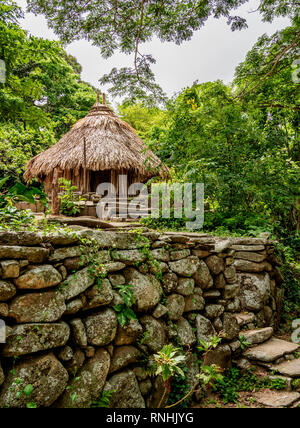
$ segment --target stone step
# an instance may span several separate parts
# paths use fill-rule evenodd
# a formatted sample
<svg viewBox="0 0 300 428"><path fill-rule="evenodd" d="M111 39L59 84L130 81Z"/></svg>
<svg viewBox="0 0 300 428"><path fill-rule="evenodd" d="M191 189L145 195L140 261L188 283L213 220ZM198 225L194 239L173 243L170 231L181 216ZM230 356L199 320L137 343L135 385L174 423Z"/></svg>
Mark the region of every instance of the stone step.
<svg viewBox="0 0 300 428"><path fill-rule="evenodd" d="M267 327L265 328L252 330L242 331L240 332L240 336L244 336L245 340L246 341L251 345L255 345L263 343L267 341L273 334L273 328L271 327Z"/></svg>
<svg viewBox="0 0 300 428"><path fill-rule="evenodd" d="M279 364L270 366L270 369L280 373L280 374L294 378L300 378L300 358L298 358L293 360L287 361L285 361Z"/></svg>
<svg viewBox="0 0 300 428"><path fill-rule="evenodd" d="M253 398L255 398L258 403L264 406L276 408L290 407L291 406L300 399L300 394L297 392L277 391L263 390L253 394Z"/></svg>
<svg viewBox="0 0 300 428"><path fill-rule="evenodd" d="M273 337L266 342L255 346L247 350L243 353L244 357L251 359L249 360L260 361L266 363L274 362L276 360L288 354L295 352L299 347L299 345L291 342L286 341Z"/></svg>

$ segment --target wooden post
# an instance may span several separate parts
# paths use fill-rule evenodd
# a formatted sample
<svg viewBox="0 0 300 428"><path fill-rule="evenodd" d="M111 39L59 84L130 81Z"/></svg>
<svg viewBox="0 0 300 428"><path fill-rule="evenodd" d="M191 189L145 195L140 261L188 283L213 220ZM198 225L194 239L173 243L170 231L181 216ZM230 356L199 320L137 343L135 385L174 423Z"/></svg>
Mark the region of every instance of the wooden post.
<svg viewBox="0 0 300 428"><path fill-rule="evenodd" d="M84 144L84 177L83 192L84 194L87 193L87 178L86 161L86 141L85 137L83 138Z"/></svg>
<svg viewBox="0 0 300 428"><path fill-rule="evenodd" d="M106 94L104 93L102 94L103 104L106 105Z"/></svg>
<svg viewBox="0 0 300 428"><path fill-rule="evenodd" d="M52 215L59 215L60 211L60 200L58 196L59 190L58 177L59 179L59 173L57 168L56 167L53 173L52 188Z"/></svg>

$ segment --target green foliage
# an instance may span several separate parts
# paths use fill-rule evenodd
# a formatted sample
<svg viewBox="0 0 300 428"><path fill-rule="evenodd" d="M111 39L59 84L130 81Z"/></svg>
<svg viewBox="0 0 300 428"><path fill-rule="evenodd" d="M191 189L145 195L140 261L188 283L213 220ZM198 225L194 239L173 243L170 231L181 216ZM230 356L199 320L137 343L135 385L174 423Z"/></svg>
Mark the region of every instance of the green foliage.
<svg viewBox="0 0 300 428"><path fill-rule="evenodd" d="M101 397L97 400L92 402L91 407L92 408L109 408L109 405L111 397L114 392L115 391L102 391Z"/></svg>
<svg viewBox="0 0 300 428"><path fill-rule="evenodd" d="M30 227L34 220L34 217L30 211L22 210L18 210L14 207L8 206L4 208L0 208L0 228L5 228L10 229L19 230L25 227Z"/></svg>
<svg viewBox="0 0 300 428"><path fill-rule="evenodd" d="M203 386L208 386L206 385L212 386L217 382L222 382L223 380L223 375L219 372L221 371L219 367L218 367L214 364L213 364L209 366L202 365L200 369L200 372L198 377L200 382Z"/></svg>
<svg viewBox="0 0 300 428"><path fill-rule="evenodd" d="M188 394L191 389L193 385L190 385L187 381L186 373L188 369L183 362L180 366L184 374L183 376L176 374L172 377L170 385L170 392L168 400L168 404L172 405L176 403L181 400L181 398ZM180 408L187 408L191 405L192 399L192 394L186 399L180 403Z"/></svg>
<svg viewBox="0 0 300 428"><path fill-rule="evenodd" d="M86 115L95 100L95 93L91 86L81 81L80 76L81 68L75 59L66 53L59 42L49 40L32 36L19 27L18 21L23 15L21 10L12 0L3 0L0 5L0 59L5 61L6 79L4 83L0 83L0 178L5 175L11 176L15 180L20 181L26 164L28 160L55 143L77 120Z"/></svg>
<svg viewBox="0 0 300 428"><path fill-rule="evenodd" d="M185 359L184 355L180 354L181 350L175 347L171 344L165 346L156 354L154 354L154 363L151 369L153 375L158 375L162 376L163 381L166 382L173 376L177 374L184 377L184 373L180 366L180 365Z"/></svg>
<svg viewBox="0 0 300 428"><path fill-rule="evenodd" d="M230 369L226 369L222 380L217 380L213 387L215 391L219 392L224 403L225 404L232 402L237 403L240 391L245 391L252 392L267 388L277 390L281 390L286 388L286 383L283 379L277 378L270 379L269 377L265 377L259 378L253 371L253 369L249 369L242 373L239 369L234 368Z"/></svg>
<svg viewBox="0 0 300 428"><path fill-rule="evenodd" d="M129 307L125 304L118 304L120 305L116 305L113 307L114 309L117 313L117 317L120 325L122 326L127 325L131 318L132 319L137 319L137 317L134 311Z"/></svg>
<svg viewBox="0 0 300 428"><path fill-rule="evenodd" d="M204 352L205 354L214 349L219 345L222 340L222 336L223 337L221 334L214 336L211 337L209 341L199 340L201 346L198 346L197 348L200 352Z"/></svg>
<svg viewBox="0 0 300 428"><path fill-rule="evenodd" d="M79 205L75 203L79 203L81 201L85 201L85 199L80 196L77 196L73 193L77 191L77 187L72 185L70 180L69 181L64 178L60 178L59 183L61 191L63 194L59 196L61 202L60 205L60 212L65 215L70 216L76 216L80 211Z"/></svg>
<svg viewBox="0 0 300 428"><path fill-rule="evenodd" d="M246 0L235 0L231 1L221 0L217 2L205 2L197 0L183 0L179 2L174 0L150 2L137 0L123 0L108 5L106 2L86 2L66 0L57 7L57 1L29 0L28 5L31 12L44 14L50 27L58 34L63 42L68 43L83 38L89 39L94 45L99 47L101 55L106 59L118 52L133 54L133 67L114 68L110 73L102 77L101 83L112 83L111 93L118 96L129 95L131 100L141 100L151 93L151 101L159 99L164 101L164 95L161 89L156 83L151 67L155 60L151 54L146 55L141 53L140 45L149 41L155 36L162 42L168 41L178 44L191 39L195 31L203 27L210 17L217 18L225 17L232 30L240 30L247 27L246 19L236 15L235 9L244 4ZM266 21L271 21L278 16L295 16L297 12L297 2L284 0L260 1L259 12Z"/></svg>
<svg viewBox="0 0 300 428"><path fill-rule="evenodd" d="M238 339L240 343L240 347L241 351L243 351L252 344L248 342L247 341L243 335L240 335L238 338Z"/></svg>
<svg viewBox="0 0 300 428"><path fill-rule="evenodd" d="M137 317L133 310L132 311L131 307L135 302L136 301L134 295L132 291L133 285L129 284L127 285L118 285L114 287L120 290L119 291L119 292L124 302L124 304L115 305L114 308L117 313L118 320L121 326L127 325L131 318L132 319L137 319Z"/></svg>

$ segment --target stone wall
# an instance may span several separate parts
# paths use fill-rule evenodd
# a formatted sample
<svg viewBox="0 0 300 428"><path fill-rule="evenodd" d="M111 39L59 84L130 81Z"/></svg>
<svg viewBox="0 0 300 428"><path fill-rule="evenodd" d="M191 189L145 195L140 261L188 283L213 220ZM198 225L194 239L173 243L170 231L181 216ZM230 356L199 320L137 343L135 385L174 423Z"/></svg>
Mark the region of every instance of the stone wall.
<svg viewBox="0 0 300 428"><path fill-rule="evenodd" d="M41 407L90 407L92 402L100 397L103 390L112 392L110 407L156 407L160 398L162 386L160 378L149 377L145 369L152 354L157 353L167 342L182 347L186 355L187 379L191 384L197 373L197 356L193 353L199 340L206 340L222 330L226 336L220 348L223 364L230 364L232 353L237 352L240 326L252 328L278 325L283 294L280 285L282 278L277 266L281 263L274 254L273 243L265 239L237 238L215 238L199 234L155 233L106 232L77 228L77 232L47 235L30 232L0 232L0 318L6 322L7 341L0 346L0 407L26 407L30 401ZM120 291L120 285L131 284L135 302L132 308L137 318L129 318L124 326L120 325L120 312L114 310L124 304ZM102 264L89 266L96 254ZM32 385L32 393L26 394L26 385ZM84 243L86 239L94 241L87 248ZM96 272L100 279L96 285Z"/></svg>

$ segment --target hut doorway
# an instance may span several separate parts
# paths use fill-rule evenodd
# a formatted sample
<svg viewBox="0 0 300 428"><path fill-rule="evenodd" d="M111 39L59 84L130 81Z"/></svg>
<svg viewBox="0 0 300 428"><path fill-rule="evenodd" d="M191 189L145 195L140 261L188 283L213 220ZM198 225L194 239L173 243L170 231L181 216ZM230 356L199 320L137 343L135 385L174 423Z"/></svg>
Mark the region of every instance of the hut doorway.
<svg viewBox="0 0 300 428"><path fill-rule="evenodd" d="M110 183L111 181L111 170L104 170L102 171L91 171L90 182L90 186L91 192L96 192L98 185L102 183Z"/></svg>

